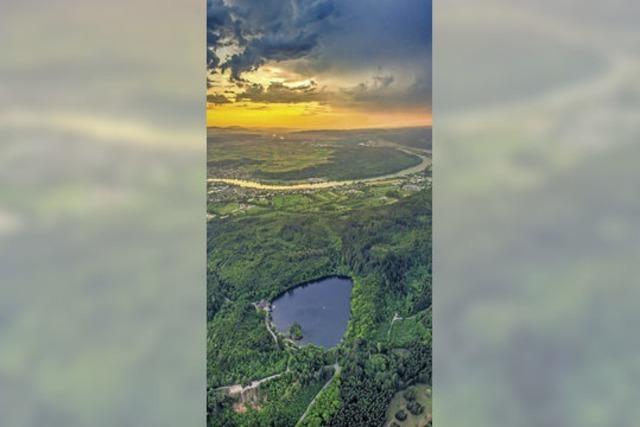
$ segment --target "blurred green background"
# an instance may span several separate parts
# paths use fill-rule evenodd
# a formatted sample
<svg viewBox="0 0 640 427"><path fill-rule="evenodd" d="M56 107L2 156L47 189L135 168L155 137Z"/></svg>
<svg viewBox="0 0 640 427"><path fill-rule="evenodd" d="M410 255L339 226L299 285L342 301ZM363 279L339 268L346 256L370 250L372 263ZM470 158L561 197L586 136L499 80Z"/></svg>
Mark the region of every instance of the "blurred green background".
<svg viewBox="0 0 640 427"><path fill-rule="evenodd" d="M204 109L205 74L204 1L46 1L24 2L10 0L0 3L0 275L0 426L153 426L205 425L205 132Z"/></svg>
<svg viewBox="0 0 640 427"><path fill-rule="evenodd" d="M640 323L640 270L640 202L637 197L640 124L640 33L636 32L640 8L636 1L456 1L436 2L434 12L434 386L434 425L442 426L636 426L640 417L640 336L635 329Z"/></svg>

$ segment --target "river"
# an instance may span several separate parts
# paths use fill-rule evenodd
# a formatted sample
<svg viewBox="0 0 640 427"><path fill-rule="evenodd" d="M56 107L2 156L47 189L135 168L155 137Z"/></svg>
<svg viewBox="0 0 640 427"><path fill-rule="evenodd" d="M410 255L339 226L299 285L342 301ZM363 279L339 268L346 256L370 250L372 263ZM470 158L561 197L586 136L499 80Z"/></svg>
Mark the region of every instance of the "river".
<svg viewBox="0 0 640 427"><path fill-rule="evenodd" d="M421 163L415 166L390 174L375 177L349 180L335 181L328 181L308 183L276 184L272 184L255 181L227 178L208 178L207 183L213 183L224 184L247 188L262 190L283 191L309 190L330 188L347 185L351 185L360 183L373 184L387 180L398 178L420 172L426 169L431 163L431 159L425 155L417 152L417 150L413 150L402 148L397 149L421 158Z"/></svg>

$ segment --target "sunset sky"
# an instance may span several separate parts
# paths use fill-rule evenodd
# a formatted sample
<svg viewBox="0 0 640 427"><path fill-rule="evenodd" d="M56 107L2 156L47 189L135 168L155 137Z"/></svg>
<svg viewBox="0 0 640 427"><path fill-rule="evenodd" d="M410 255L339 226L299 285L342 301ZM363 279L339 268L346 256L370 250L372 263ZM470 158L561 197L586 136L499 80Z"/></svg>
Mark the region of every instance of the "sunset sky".
<svg viewBox="0 0 640 427"><path fill-rule="evenodd" d="M273 127L310 129L419 126L431 124L431 0L207 0L207 40L208 50L207 126Z"/></svg>

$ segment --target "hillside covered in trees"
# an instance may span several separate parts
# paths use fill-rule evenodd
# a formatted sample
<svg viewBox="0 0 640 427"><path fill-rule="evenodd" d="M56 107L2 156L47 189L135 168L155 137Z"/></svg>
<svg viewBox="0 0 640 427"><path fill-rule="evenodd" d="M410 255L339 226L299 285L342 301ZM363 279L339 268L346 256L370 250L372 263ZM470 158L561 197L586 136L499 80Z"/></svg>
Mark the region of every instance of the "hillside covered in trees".
<svg viewBox="0 0 640 427"><path fill-rule="evenodd" d="M248 189L233 189L233 195L209 201L210 213L234 203L256 203L256 208L219 216L208 222L208 340L207 344L208 398L208 425L213 426L292 426L298 424L309 426L361 426L384 425L390 401L397 392L415 383L431 384L431 193L429 184L419 190L403 188L403 181L375 186L357 186L346 196L344 191L322 191L263 195ZM329 351L313 345L299 347L271 334L265 325L266 314L252 304L258 301L271 299L302 282L334 274L347 275L354 280L351 302L351 317L342 344ZM252 395L233 396L223 387L235 384L250 386L251 381L278 376L251 390Z"/></svg>

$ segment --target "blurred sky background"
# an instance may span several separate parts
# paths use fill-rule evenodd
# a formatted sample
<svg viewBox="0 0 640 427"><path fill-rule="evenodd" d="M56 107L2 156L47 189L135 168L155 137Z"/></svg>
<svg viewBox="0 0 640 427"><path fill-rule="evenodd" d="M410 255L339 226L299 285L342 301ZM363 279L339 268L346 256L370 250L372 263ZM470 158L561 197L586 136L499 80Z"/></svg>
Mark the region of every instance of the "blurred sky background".
<svg viewBox="0 0 640 427"><path fill-rule="evenodd" d="M0 426L151 426L204 425L205 421L205 78L205 0L170 1L1 1L0 6L0 287Z"/></svg>
<svg viewBox="0 0 640 427"><path fill-rule="evenodd" d="M597 1L454 0L434 2L434 426L637 426L640 413L640 337L638 333L640 293L640 203L638 197L640 146L640 34L637 30L640 3L631 0Z"/></svg>

